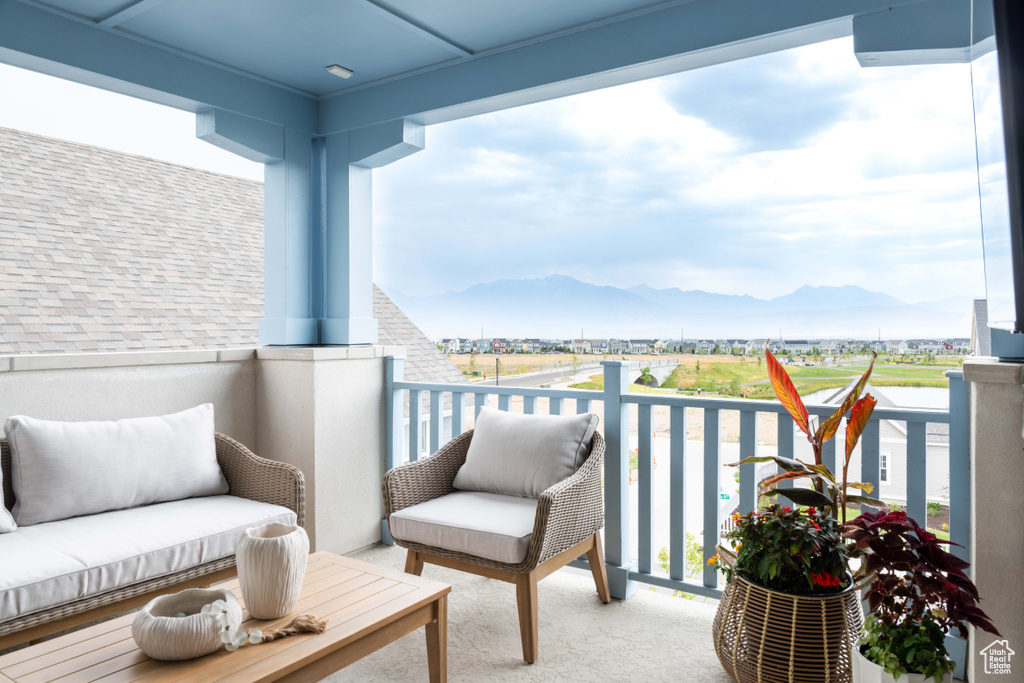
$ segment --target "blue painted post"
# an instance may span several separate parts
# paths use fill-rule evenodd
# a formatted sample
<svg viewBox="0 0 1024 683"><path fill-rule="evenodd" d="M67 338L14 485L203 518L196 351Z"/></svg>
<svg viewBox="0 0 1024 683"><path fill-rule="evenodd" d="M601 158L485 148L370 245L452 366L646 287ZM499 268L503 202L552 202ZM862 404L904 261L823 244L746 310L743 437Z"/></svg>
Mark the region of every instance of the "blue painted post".
<svg viewBox="0 0 1024 683"><path fill-rule="evenodd" d="M703 582L706 587L716 588L718 579L716 569L706 564L717 553L715 547L719 541L721 524L719 516L720 504L720 447L721 435L720 410L713 408L704 408L704 481Z"/></svg>
<svg viewBox="0 0 1024 683"><path fill-rule="evenodd" d="M438 391L430 391L430 417L429 454L433 454L439 449L441 444L442 412L442 392Z"/></svg>
<svg viewBox="0 0 1024 683"><path fill-rule="evenodd" d="M861 451L861 476L860 481L871 484L874 488L870 495L875 498L881 498L880 451L880 420L876 418L871 418L863 430L859 444ZM871 507L862 506L861 512L873 511Z"/></svg>
<svg viewBox="0 0 1024 683"><path fill-rule="evenodd" d="M642 573L650 574L652 570L653 552L652 541L652 524L653 506L652 483L653 476L652 459L652 405L638 405L638 530L639 536L638 543L639 549L638 570Z"/></svg>
<svg viewBox="0 0 1024 683"><path fill-rule="evenodd" d="M923 526L927 526L927 507L926 503L927 483L926 477L927 469L926 422L907 422L907 514Z"/></svg>
<svg viewBox="0 0 1024 683"><path fill-rule="evenodd" d="M949 528L950 540L964 547L952 546L949 551L966 561L970 561L970 524L971 496L970 483L970 425L969 386L963 379L963 371L947 371L946 375L949 379L949 501L950 517Z"/></svg>
<svg viewBox="0 0 1024 683"><path fill-rule="evenodd" d="M635 592L636 584L627 576L630 568L629 471L628 447L629 425L628 405L621 400L629 390L628 363L621 361L603 361L604 375L604 405L606 449L605 460L605 553L611 596L623 600Z"/></svg>
<svg viewBox="0 0 1024 683"><path fill-rule="evenodd" d="M577 414L583 414L591 412L591 399L576 399L576 410Z"/></svg>
<svg viewBox="0 0 1024 683"><path fill-rule="evenodd" d="M283 127L281 134L284 140L284 158L281 162L265 164L264 201L264 316L259 322L259 342L265 345L313 345L319 343L319 300L317 296L317 262L312 258L316 245L314 225L320 220L312 201L314 184L312 157L314 140L309 132Z"/></svg>
<svg viewBox="0 0 1024 683"><path fill-rule="evenodd" d="M462 392L453 392L452 397L452 438L459 436L465 431L464 426L465 411L466 407L465 400L465 394Z"/></svg>
<svg viewBox="0 0 1024 683"><path fill-rule="evenodd" d="M535 396L524 396L524 414L535 414L536 410L536 405L537 401Z"/></svg>
<svg viewBox="0 0 1024 683"><path fill-rule="evenodd" d="M402 450L404 443L404 410L402 390L394 388L394 383L404 380L404 357L388 356L385 359L385 454L384 471L389 471L402 462ZM394 545L386 520L381 519L381 541L387 545Z"/></svg>
<svg viewBox="0 0 1024 683"><path fill-rule="evenodd" d="M686 447L686 407L674 406L670 410L670 571L670 577L677 580L685 579L686 567L685 543L686 519L685 499Z"/></svg>
<svg viewBox="0 0 1024 683"><path fill-rule="evenodd" d="M564 400L561 398L553 397L549 399L549 415L563 415Z"/></svg>
<svg viewBox="0 0 1024 683"><path fill-rule="evenodd" d="M795 457L794 445L794 433L795 425L788 413L777 413L777 456L792 459ZM779 484L779 488L788 488L794 485L792 481L784 481ZM780 474L786 470L778 466L777 470Z"/></svg>
<svg viewBox="0 0 1024 683"><path fill-rule="evenodd" d="M413 462L418 460L421 448L420 443L421 410L422 402L421 390L409 390L409 462Z"/></svg>
<svg viewBox="0 0 1024 683"><path fill-rule="evenodd" d="M509 411L510 405L510 396L506 394L500 394L498 397L498 409L505 412Z"/></svg>
<svg viewBox="0 0 1024 683"><path fill-rule="evenodd" d="M740 460L756 456L757 439L758 433L757 412L744 410L740 414ZM757 503L757 492L756 471L757 465L753 464L740 466L740 501L739 510L742 515L754 510Z"/></svg>

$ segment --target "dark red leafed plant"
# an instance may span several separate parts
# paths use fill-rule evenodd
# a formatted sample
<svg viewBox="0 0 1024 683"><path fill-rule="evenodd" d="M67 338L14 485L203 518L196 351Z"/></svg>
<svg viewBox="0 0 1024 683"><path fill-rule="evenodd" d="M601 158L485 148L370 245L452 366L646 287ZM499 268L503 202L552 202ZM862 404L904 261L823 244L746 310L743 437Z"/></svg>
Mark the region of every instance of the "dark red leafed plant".
<svg viewBox="0 0 1024 683"><path fill-rule="evenodd" d="M814 458L813 464L779 456L761 456L749 457L733 466L774 460L784 472L764 479L761 483L765 495L781 495L800 505L815 506L829 509L834 518L846 521L847 504L886 509L885 503L866 495L851 495L848 489L858 489L864 494L873 493L873 487L870 483L848 482L848 468L854 450L876 404L875 400L870 394L860 397L872 372L877 354L873 354L872 362L835 412L816 426L786 370L770 351L765 351L770 380L777 397L790 414L799 429L804 432L812 447ZM851 413L846 430L846 441L841 480L837 481L835 474L823 463L822 446L834 437L847 413ZM781 482L810 479L814 488L776 488Z"/></svg>
<svg viewBox="0 0 1024 683"><path fill-rule="evenodd" d="M955 545L951 542L939 539L901 511L864 513L847 524L844 537L854 543L854 554L864 558L856 578L877 575L866 593L870 611L887 626L921 622L928 615L946 632L956 629L962 637L967 637L967 623L998 636L998 631L978 605L979 597L977 589L965 572L969 564L946 550L942 545Z"/></svg>
<svg viewBox="0 0 1024 683"><path fill-rule="evenodd" d="M978 606L979 598L977 589L965 572L970 565L942 547L953 543L939 539L901 511L865 513L845 525L844 537L854 543L852 554L864 558L856 578L875 576L866 593L870 612L861 641L863 655L895 677L905 673L919 673L939 682L956 667L945 649L945 635L954 631L966 638L968 625L999 635L989 618Z"/></svg>

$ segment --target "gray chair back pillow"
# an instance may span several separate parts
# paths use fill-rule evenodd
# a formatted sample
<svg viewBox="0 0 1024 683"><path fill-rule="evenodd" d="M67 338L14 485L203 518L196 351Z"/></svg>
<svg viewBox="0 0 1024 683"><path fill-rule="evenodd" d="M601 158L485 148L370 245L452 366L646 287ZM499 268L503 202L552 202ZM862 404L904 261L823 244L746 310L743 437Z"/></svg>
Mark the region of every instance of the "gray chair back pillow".
<svg viewBox="0 0 1024 683"><path fill-rule="evenodd" d="M459 490L478 491L537 499L544 490L574 474L587 458L599 418L591 413L570 416L524 415L484 408L477 419L465 464L458 470L453 486Z"/></svg>

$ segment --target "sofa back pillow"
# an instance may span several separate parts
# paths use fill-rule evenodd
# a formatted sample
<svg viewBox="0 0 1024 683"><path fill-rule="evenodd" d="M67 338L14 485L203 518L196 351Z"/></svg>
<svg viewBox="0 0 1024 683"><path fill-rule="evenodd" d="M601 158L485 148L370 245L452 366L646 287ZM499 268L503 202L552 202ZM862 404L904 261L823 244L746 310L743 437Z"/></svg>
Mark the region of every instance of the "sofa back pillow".
<svg viewBox="0 0 1024 683"><path fill-rule="evenodd" d="M456 475L454 487L461 490L478 491L537 499L544 490L574 474L587 458L598 421L597 416L590 413L572 416L524 415L484 408L477 419L465 462Z"/></svg>
<svg viewBox="0 0 1024 683"><path fill-rule="evenodd" d="M166 416L125 419L114 422L56 422L21 416L9 417L3 425L12 451L12 481L15 494L14 521L20 526L186 498L228 493L228 485L217 462L214 435L214 412L212 404L204 405Z"/></svg>

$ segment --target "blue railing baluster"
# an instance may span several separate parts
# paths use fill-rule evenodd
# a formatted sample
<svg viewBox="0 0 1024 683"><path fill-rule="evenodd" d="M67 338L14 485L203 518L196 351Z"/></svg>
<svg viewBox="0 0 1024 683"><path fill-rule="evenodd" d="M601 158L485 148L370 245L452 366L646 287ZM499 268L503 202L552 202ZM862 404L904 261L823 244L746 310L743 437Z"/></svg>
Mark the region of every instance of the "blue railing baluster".
<svg viewBox="0 0 1024 683"><path fill-rule="evenodd" d="M686 530L685 488L686 480L686 448L687 416L685 407L672 406L670 410L670 568L670 579L683 580L686 574L685 534Z"/></svg>
<svg viewBox="0 0 1024 683"><path fill-rule="evenodd" d="M758 433L757 413L753 411L740 411L740 460L756 456L757 438ZM753 511L756 506L757 500L756 464L748 464L740 467L740 498L739 511L743 514Z"/></svg>
<svg viewBox="0 0 1024 683"><path fill-rule="evenodd" d="M639 405L638 410L638 546L639 553L638 564L640 572L650 574L652 570L653 551L652 544L653 487L652 448L652 405Z"/></svg>
<svg viewBox="0 0 1024 683"><path fill-rule="evenodd" d="M474 397L474 416L475 420L478 420L483 407L487 406L488 400L488 395L485 393L476 393Z"/></svg>
<svg viewBox="0 0 1024 683"><path fill-rule="evenodd" d="M507 394L501 394L498 398L498 410L508 412L510 407L510 402L511 396Z"/></svg>
<svg viewBox="0 0 1024 683"><path fill-rule="evenodd" d="M402 449L404 445L404 390L395 388L395 383L403 381L404 365L404 357L388 356L385 360L385 472L404 462Z"/></svg>
<svg viewBox="0 0 1024 683"><path fill-rule="evenodd" d="M907 421L907 514L926 527L927 517L927 462L926 423Z"/></svg>
<svg viewBox="0 0 1024 683"><path fill-rule="evenodd" d="M777 455L784 458L795 459L794 442L794 436L795 424L792 418L786 413L777 413ZM795 484L791 481L782 481L779 486L781 488L790 488ZM777 472L781 473L785 471L782 467L777 467Z"/></svg>
<svg viewBox="0 0 1024 683"><path fill-rule="evenodd" d="M420 390L410 390L409 395L409 462L418 461L420 450L421 406L422 398Z"/></svg>
<svg viewBox="0 0 1024 683"><path fill-rule="evenodd" d="M836 473L840 471L837 466L837 438L833 438L822 445L822 461L824 465L828 467L831 472Z"/></svg>
<svg viewBox="0 0 1024 683"><path fill-rule="evenodd" d="M576 399L576 410L577 414L583 414L591 412L591 399Z"/></svg>
<svg viewBox="0 0 1024 683"><path fill-rule="evenodd" d="M880 469L880 420L872 417L868 422L861 436L860 442L861 456L861 468L860 481L871 484L874 488L870 496L880 499L882 495ZM862 505L861 512L871 511L873 509ZM891 461L887 466L892 467Z"/></svg>
<svg viewBox="0 0 1024 683"><path fill-rule="evenodd" d="M720 501L720 448L721 434L720 411L716 408L704 408L704 485L703 564L703 584L707 587L717 587L718 578L716 568L708 566L708 562L716 553L715 547L719 541L721 524L719 519Z"/></svg>
<svg viewBox="0 0 1024 683"><path fill-rule="evenodd" d="M536 411L536 404L537 400L535 396L524 396L524 414L534 414Z"/></svg>
<svg viewBox="0 0 1024 683"><path fill-rule="evenodd" d="M949 411L950 415L949 436L949 509L950 513L949 530L950 540L963 547L952 546L949 551L967 561L970 560L971 535L970 530L971 491L970 486L970 427L969 386L963 379L963 371L950 371L945 374L949 379Z"/></svg>
<svg viewBox="0 0 1024 683"><path fill-rule="evenodd" d="M549 399L549 415L563 415L564 399L560 397L553 397Z"/></svg>
<svg viewBox="0 0 1024 683"><path fill-rule="evenodd" d="M435 453L441 447L442 431L442 412L443 404L441 391L430 391L430 417L429 454Z"/></svg>
<svg viewBox="0 0 1024 683"><path fill-rule="evenodd" d="M465 403L465 393L456 391L452 393L452 430L451 437L454 438L460 435L464 432Z"/></svg>

